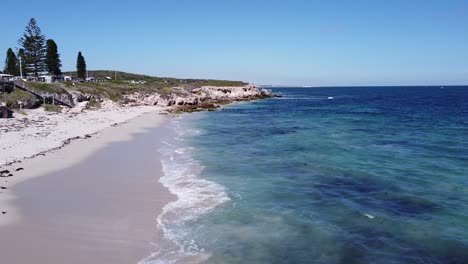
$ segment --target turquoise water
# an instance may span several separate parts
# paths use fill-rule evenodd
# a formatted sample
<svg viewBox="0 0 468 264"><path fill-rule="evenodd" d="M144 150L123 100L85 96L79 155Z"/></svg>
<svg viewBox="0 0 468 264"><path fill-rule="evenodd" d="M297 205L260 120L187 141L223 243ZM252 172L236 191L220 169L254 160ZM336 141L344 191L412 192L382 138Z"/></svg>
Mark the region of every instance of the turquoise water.
<svg viewBox="0 0 468 264"><path fill-rule="evenodd" d="M175 252L202 259L209 263L468 263L468 87L352 87L350 88L276 89L285 96L281 98L231 105L220 111L185 115L172 125L178 133L166 151L175 150L167 157L166 170L174 173L165 180L172 191L176 189L187 205L173 206L162 222L179 248L174 247L163 255L177 259ZM184 177L191 173L190 181Z"/></svg>

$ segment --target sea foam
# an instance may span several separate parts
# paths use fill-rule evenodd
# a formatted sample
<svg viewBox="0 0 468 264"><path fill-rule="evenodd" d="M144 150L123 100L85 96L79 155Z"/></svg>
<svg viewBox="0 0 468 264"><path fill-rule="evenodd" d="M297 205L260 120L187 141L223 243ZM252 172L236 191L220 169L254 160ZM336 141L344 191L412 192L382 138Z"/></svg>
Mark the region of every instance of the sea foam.
<svg viewBox="0 0 468 264"><path fill-rule="evenodd" d="M169 125L173 133L168 139L163 140L163 144L160 148L162 168L164 175L160 179L161 183L177 196L177 200L166 205L157 219L158 228L163 231L164 236L163 240L153 244L153 254L139 262L142 264L171 263L185 262L183 263L199 263L204 261L209 258L209 254L204 249L199 247L192 236L193 222L203 215L208 213L221 204L230 200L225 191L224 187L214 182L204 179L202 175L204 167L200 162L193 158L194 148L186 145L185 139L201 132L197 130L188 129L182 126L179 120L175 120Z"/></svg>

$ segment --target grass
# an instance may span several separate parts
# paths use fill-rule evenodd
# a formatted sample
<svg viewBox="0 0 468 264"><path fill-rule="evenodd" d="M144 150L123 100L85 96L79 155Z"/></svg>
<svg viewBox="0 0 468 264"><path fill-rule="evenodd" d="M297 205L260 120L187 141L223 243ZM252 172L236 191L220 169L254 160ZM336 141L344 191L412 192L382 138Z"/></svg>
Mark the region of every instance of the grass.
<svg viewBox="0 0 468 264"><path fill-rule="evenodd" d="M89 75L100 78L104 78L109 77L113 79L108 83L119 84L129 84L124 82L133 80L138 81L146 81L146 84L136 84L136 86L143 87L150 87L154 88L159 89L169 86L176 87L191 87L198 88L204 86L240 86L247 85L247 83L239 81L222 80L200 79L183 79L164 77L157 77L145 75L116 71L100 70L95 71L89 71ZM65 75L76 76L76 72L66 72Z"/></svg>
<svg viewBox="0 0 468 264"><path fill-rule="evenodd" d="M113 102L117 102L120 101L121 97L122 96L118 93L113 93L109 95L109 99L113 101Z"/></svg>
<svg viewBox="0 0 468 264"><path fill-rule="evenodd" d="M93 98L89 101L89 107L96 108L100 108L100 106L101 106L99 101L97 99Z"/></svg>
<svg viewBox="0 0 468 264"><path fill-rule="evenodd" d="M58 105L46 104L43 105L45 110L46 111L60 113L62 111L62 107Z"/></svg>
<svg viewBox="0 0 468 264"><path fill-rule="evenodd" d="M0 94L0 101L2 101L6 103L7 107L12 108L19 108L18 100L24 102L28 100L33 101L37 100L37 98L33 95L32 94L19 89L15 89L10 93L8 93Z"/></svg>
<svg viewBox="0 0 468 264"><path fill-rule="evenodd" d="M74 82L68 81L64 82L63 82L65 86L65 87L70 88L72 88L74 86L73 83Z"/></svg>
<svg viewBox="0 0 468 264"><path fill-rule="evenodd" d="M35 82L32 82L28 83L29 86L41 91L51 93L57 93L59 94L64 93L64 90L62 89L58 86L54 84L43 83Z"/></svg>
<svg viewBox="0 0 468 264"><path fill-rule="evenodd" d="M160 89L161 93L167 94L170 94L173 90L174 89L167 87L162 88L161 91Z"/></svg>

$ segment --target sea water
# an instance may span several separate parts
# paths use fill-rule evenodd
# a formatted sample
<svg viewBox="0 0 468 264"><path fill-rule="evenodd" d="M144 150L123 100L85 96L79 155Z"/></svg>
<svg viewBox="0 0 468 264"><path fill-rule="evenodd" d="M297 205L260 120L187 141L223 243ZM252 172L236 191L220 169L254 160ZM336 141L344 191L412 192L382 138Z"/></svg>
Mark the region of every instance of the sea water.
<svg viewBox="0 0 468 264"><path fill-rule="evenodd" d="M157 246L156 253L144 263L450 263L468 263L468 87L346 87L305 89L293 88L273 90L284 97L230 105L218 111L183 115L169 124L173 132L161 150L165 175L160 181L179 197L178 201L167 205L157 222L164 231L167 244Z"/></svg>

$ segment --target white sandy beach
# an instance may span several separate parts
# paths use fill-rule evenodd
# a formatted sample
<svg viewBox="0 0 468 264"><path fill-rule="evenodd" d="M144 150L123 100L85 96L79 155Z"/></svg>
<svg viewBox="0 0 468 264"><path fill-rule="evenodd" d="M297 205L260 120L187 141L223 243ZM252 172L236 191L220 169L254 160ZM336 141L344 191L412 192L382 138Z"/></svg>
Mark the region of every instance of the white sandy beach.
<svg viewBox="0 0 468 264"><path fill-rule="evenodd" d="M3 129L0 139L2 163L23 160L0 168L12 172L12 177L0 178L1 185L7 187L0 192L0 208L5 214L0 215L0 263L136 263L151 253L151 242L157 239L156 220L164 205L176 198L157 181L162 174L157 151L158 139L163 130L159 128L167 117L160 115L158 109L153 107L134 107L110 111L91 111L71 117L61 114L43 115L29 111L27 127L6 133ZM8 122L8 129L21 124L21 120L2 120L2 130ZM71 141L66 147L50 151L63 145L63 141L78 136L82 138ZM22 159L44 151L47 153L29 159ZM94 133L90 138L83 135ZM20 255L19 248L26 250ZM110 126L125 121L129 122Z"/></svg>
<svg viewBox="0 0 468 264"><path fill-rule="evenodd" d="M92 134L112 125L124 122L134 118L142 114L150 112L157 112L160 108L148 106L141 106L137 107L124 107L86 111L78 114L72 113L59 113L45 112L42 108L31 110L24 110L25 115L19 114L15 114L16 118L8 119L0 119L0 166L16 161L23 160L39 153L51 150L51 149L61 147L66 140L77 137L82 137L88 134Z"/></svg>

